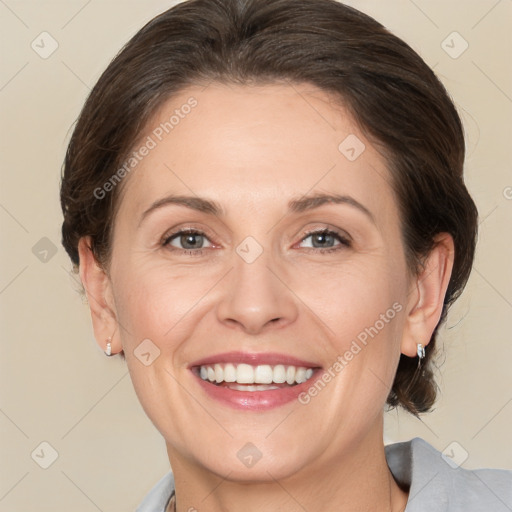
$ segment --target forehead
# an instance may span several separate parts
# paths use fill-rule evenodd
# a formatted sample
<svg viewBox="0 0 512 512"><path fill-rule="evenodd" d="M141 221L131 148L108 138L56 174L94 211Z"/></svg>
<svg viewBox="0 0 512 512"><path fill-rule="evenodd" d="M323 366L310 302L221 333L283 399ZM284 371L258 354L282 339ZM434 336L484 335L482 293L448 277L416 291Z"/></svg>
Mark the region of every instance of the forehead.
<svg viewBox="0 0 512 512"><path fill-rule="evenodd" d="M247 86L212 83L206 87L189 87L164 103L148 124L134 147L139 159L125 184L130 198L131 209L138 209L166 193L192 194L209 197L224 205L228 214L230 205L251 205L263 200L287 202L290 196L315 191L349 193L361 202L370 204L377 214L394 208L389 174L384 158L363 135L356 122L333 96L309 84L294 84Z"/></svg>

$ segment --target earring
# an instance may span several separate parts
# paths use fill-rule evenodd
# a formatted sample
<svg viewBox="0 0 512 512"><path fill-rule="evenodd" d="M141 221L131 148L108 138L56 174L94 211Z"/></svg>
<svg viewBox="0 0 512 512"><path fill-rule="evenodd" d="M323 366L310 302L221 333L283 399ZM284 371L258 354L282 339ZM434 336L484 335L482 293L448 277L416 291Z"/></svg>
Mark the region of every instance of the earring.
<svg viewBox="0 0 512 512"><path fill-rule="evenodd" d="M111 346L111 342L112 338L110 337L105 341L107 341L106 346L106 350L104 351L107 356L111 356L112 355Z"/></svg>
<svg viewBox="0 0 512 512"><path fill-rule="evenodd" d="M420 360L424 358L425 356L425 349L422 344L417 344L417 355L419 359Z"/></svg>

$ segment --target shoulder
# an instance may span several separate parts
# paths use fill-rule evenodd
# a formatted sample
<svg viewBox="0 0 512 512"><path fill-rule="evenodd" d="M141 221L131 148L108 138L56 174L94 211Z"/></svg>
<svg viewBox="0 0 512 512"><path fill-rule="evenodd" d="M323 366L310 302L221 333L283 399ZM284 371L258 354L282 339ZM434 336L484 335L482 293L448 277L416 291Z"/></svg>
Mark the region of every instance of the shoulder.
<svg viewBox="0 0 512 512"><path fill-rule="evenodd" d="M174 489L174 478L172 472L170 471L162 477L152 488L139 505L136 510L136 512L165 512L166 507Z"/></svg>
<svg viewBox="0 0 512 512"><path fill-rule="evenodd" d="M499 469L466 469L456 465L457 454L452 449L443 454L421 438L415 438L410 441L386 445L386 458L391 471L398 482L409 488L409 496L406 512L417 512L429 510L452 512L462 511L467 512L490 510L494 512L510 512L512 508L512 471Z"/></svg>

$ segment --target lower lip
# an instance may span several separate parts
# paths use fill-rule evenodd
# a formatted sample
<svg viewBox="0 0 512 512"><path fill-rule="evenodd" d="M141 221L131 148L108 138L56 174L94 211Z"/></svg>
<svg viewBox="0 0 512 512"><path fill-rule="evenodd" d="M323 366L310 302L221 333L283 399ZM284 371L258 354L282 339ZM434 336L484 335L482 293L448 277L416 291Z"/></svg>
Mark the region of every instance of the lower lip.
<svg viewBox="0 0 512 512"><path fill-rule="evenodd" d="M202 379L198 376L194 374L194 378L198 380L199 384L208 396L229 406L236 409L259 411L264 411L279 407L298 399L299 395L307 390L315 381L321 370L315 369L312 377L305 382L293 386L289 386L277 389L260 391L241 391L235 390L222 386L218 386Z"/></svg>

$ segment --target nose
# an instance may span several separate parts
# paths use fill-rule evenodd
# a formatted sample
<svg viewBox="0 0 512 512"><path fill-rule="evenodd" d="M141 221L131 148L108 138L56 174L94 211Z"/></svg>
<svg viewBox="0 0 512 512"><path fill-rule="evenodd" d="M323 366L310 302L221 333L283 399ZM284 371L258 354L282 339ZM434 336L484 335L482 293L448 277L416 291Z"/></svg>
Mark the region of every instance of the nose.
<svg viewBox="0 0 512 512"><path fill-rule="evenodd" d="M248 334L258 334L270 328L281 328L294 322L298 313L298 306L296 297L286 283L286 275L280 275L277 265L273 265L265 250L255 262L249 263L235 255L234 267L226 278L222 295L217 307L217 316L219 321L231 328L239 329Z"/></svg>

